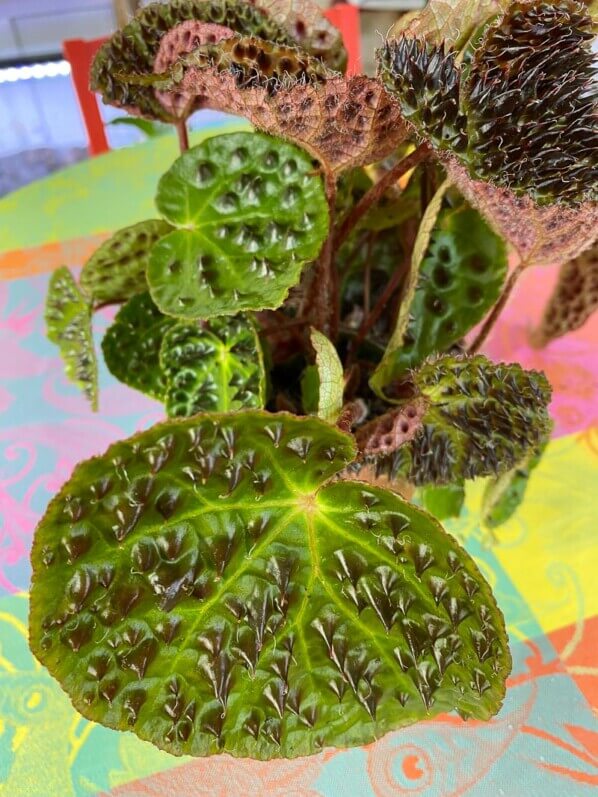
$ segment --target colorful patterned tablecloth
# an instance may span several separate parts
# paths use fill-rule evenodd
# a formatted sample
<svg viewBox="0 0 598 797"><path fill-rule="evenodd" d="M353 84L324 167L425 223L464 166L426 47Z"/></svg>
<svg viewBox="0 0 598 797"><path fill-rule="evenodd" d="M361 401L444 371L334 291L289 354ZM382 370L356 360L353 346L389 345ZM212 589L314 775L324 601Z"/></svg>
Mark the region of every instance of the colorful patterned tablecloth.
<svg viewBox="0 0 598 797"><path fill-rule="evenodd" d="M102 368L100 414L92 414L76 389L66 382L56 350L44 338L43 305L49 272L60 265L78 266L111 229L154 215L151 200L158 176L175 156L174 143L167 137L83 163L13 194L0 202L0 796L5 797L67 797L99 794L126 797L284 797L389 797L396 795L500 795L556 797L590 795L598 783L598 730L594 716L598 707L598 610L596 525L598 502L598 318L593 319L580 331L539 351L528 346L528 330L538 318L555 276L552 268L527 273L486 349L489 356L544 370L554 386L554 437L529 486L524 505L498 533L498 541L491 546L478 525L481 484L472 485L463 517L447 526L463 540L493 586L507 621L514 660L505 706L488 725L447 716L390 734L371 746L345 751L330 750L312 758L264 763L220 757L204 760L176 759L127 733L118 733L86 721L75 712L65 694L32 657L27 646L27 592L30 574L29 551L34 528L48 501L78 460L103 451L108 444L161 418L161 406L118 384ZM101 313L95 330L99 338L109 316Z"/></svg>

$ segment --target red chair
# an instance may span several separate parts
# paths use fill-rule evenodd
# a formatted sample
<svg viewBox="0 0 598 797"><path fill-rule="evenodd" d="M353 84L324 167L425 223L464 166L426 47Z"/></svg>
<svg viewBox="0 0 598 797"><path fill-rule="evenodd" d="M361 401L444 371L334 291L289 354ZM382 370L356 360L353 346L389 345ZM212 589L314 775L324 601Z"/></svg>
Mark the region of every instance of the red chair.
<svg viewBox="0 0 598 797"><path fill-rule="evenodd" d="M63 52L66 59L70 64L72 78L88 139L88 149L91 156L102 154L110 150L104 124L100 111L97 95L89 90L89 73L94 56L101 45L105 42L105 37L91 40L74 39L63 41ZM361 55L359 11L357 7L342 2L325 11L325 16L341 33L348 55L348 64L347 73L351 75L361 73Z"/></svg>

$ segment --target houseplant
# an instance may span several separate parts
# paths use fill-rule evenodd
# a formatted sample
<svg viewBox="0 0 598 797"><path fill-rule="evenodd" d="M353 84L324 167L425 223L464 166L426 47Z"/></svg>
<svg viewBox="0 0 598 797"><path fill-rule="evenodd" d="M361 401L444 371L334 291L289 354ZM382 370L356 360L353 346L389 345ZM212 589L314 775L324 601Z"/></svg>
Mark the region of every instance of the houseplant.
<svg viewBox="0 0 598 797"><path fill-rule="evenodd" d="M82 463L50 505L34 536L30 624L31 649L63 686L81 714L110 727L129 730L174 754L226 753L261 758L312 754L328 746L364 744L397 727L450 710L482 720L493 716L501 704L511 663L504 623L489 586L471 558L437 521L458 511L466 479L488 477L487 523L497 525L512 509L550 431L546 377L513 364L493 363L477 352L523 269L580 256L596 235L596 150L590 13L576 2L529 3L434 3L399 25L379 51L379 77L343 76L345 56L340 38L309 3L176 1L146 8L101 50L92 69L92 84L108 102L177 127L182 153L158 183L157 218L120 230L85 263L78 281L64 268L52 275L47 303L48 333L65 357L67 372L97 405L97 377L90 318L106 304L122 304L101 345L105 361L116 378L163 401L169 420L111 447L104 455ZM258 131L212 136L189 150L185 119L202 106L246 115ZM468 347L462 339L479 321L483 325ZM507 247L520 259L507 275Z"/></svg>

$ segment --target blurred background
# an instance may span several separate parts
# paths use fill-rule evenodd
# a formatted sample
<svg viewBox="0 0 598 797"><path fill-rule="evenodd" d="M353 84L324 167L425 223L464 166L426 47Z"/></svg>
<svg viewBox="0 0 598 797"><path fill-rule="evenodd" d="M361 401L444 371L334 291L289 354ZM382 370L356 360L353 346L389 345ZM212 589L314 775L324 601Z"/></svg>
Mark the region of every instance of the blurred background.
<svg viewBox="0 0 598 797"><path fill-rule="evenodd" d="M108 35L118 26L123 25L137 8L147 4L141 0L0 0L0 196L63 166L88 157L87 136L73 86L69 63L63 58L62 45L65 39L94 39ZM425 0L352 0L360 9L364 72L374 72L373 52L399 14L423 6ZM144 133L130 125L110 122L124 114L121 110L101 105L109 148L118 148L136 143L144 138ZM195 124L205 124L205 117L195 120Z"/></svg>

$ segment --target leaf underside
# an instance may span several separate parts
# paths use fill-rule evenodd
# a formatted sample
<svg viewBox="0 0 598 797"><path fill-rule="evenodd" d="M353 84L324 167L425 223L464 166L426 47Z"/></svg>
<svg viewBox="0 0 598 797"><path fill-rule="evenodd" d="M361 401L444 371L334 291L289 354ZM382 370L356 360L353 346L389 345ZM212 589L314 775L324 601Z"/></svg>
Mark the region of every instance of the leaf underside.
<svg viewBox="0 0 598 797"><path fill-rule="evenodd" d="M91 299L94 306L125 301L133 295L147 290L146 269L151 247L162 237L172 230L172 226L162 220L148 220L119 230L99 247L83 267L80 277L81 288Z"/></svg>
<svg viewBox="0 0 598 797"><path fill-rule="evenodd" d="M265 400L265 376L261 348L255 327L248 319L237 317L215 319L201 326L196 323L176 323L164 336L160 353L160 364L167 383L165 398L166 410L169 417L187 417L199 412L216 411L231 411L246 408L263 408Z"/></svg>
<svg viewBox="0 0 598 797"><path fill-rule="evenodd" d="M472 560L432 518L392 493L356 482L325 482L355 456L351 438L319 420L247 411L167 422L111 447L104 455L81 464L48 509L36 532L32 557L34 572L31 594L30 635L32 648L85 716L115 729L129 730L174 754L208 755L221 752L264 759L312 754L328 746L367 744L394 728L456 708L462 715L486 719L499 709L510 664L503 620L486 583Z"/></svg>
<svg viewBox="0 0 598 797"><path fill-rule="evenodd" d="M317 391L318 395L317 404L317 416L331 423L335 423L340 415L343 406L344 378L342 363L334 346L328 338L313 327L310 333L311 344L316 354Z"/></svg>
<svg viewBox="0 0 598 797"><path fill-rule="evenodd" d="M274 308L282 303L290 287L297 283L305 263L317 256L328 230L328 208L321 179L314 171L313 163L306 153L283 141L257 133L235 133L211 138L183 154L160 180L156 200L157 208L178 229L163 238L152 248L147 275L152 297L159 309L167 314L186 319L231 315L243 310Z"/></svg>
<svg viewBox="0 0 598 797"><path fill-rule="evenodd" d="M102 341L102 348L106 364L112 375L127 385L159 400L163 400L166 392L166 381L159 362L160 347L165 334L176 324L175 320L164 315L157 309L148 292L133 296L119 311L112 325L108 328Z"/></svg>
<svg viewBox="0 0 598 797"><path fill-rule="evenodd" d="M265 40L288 45L300 43L309 52L329 62L333 68L342 69L347 59L340 35L323 17L316 5L305 0L301 2L261 2L249 3L238 0L172 0L168 3L154 3L140 11L121 31L117 31L100 49L93 63L91 74L91 88L101 93L104 102L121 107L149 118L173 122L176 118L165 109L151 87L129 84L117 76L123 72L142 74L152 73L156 65L162 41L170 31L187 22L205 23L234 31L240 34L257 36ZM176 47L176 35L172 46Z"/></svg>
<svg viewBox="0 0 598 797"><path fill-rule="evenodd" d="M61 267L54 272L50 279L46 301L45 316L48 339L59 347L61 356L64 362L66 375L82 389L93 409L97 411L98 397L98 379L97 364L91 326L91 308L79 289L67 267Z"/></svg>

